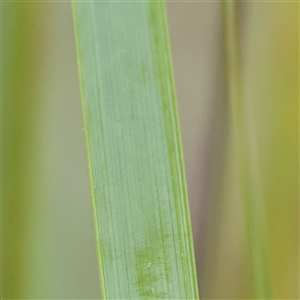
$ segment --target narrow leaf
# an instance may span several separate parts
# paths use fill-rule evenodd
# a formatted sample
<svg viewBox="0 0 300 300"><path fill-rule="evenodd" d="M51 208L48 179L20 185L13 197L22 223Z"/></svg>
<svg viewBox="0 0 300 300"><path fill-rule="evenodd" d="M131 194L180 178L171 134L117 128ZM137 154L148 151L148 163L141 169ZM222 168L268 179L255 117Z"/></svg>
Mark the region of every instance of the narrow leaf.
<svg viewBox="0 0 300 300"><path fill-rule="evenodd" d="M238 170L240 190L240 196L244 206L248 240L252 263L253 275L256 299L272 299L267 257L266 252L266 231L264 205L262 197L260 196L254 175L253 167L250 162L253 158L248 143L249 135L246 127L246 122L245 103L243 97L241 62L239 44L237 12L237 1L225 1L221 3L223 11L223 15L225 31L225 51L227 76L228 94L229 100L231 107L231 115L233 138L235 153L238 165Z"/></svg>
<svg viewBox="0 0 300 300"><path fill-rule="evenodd" d="M79 70L87 149L100 271L101 285L104 299L198 299L197 284L192 239L177 110L175 98L171 58L164 2L147 1L135 2L94 1L90 2L73 1L73 9L77 43Z"/></svg>

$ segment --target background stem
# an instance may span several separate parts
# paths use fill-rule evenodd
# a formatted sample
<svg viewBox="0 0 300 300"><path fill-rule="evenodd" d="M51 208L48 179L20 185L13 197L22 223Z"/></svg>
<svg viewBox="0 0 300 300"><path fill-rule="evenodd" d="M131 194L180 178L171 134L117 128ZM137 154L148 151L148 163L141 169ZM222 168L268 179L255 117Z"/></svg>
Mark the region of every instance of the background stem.
<svg viewBox="0 0 300 300"><path fill-rule="evenodd" d="M246 123L246 116L243 98L242 79L242 64L241 60L238 27L238 13L236 1L223 1L222 5L225 30L225 60L227 75L228 96L231 108L232 133L237 162L240 190L240 196L244 204L247 232L253 269L255 295L257 299L270 299L271 295L265 246L266 227L264 221L265 217L263 199L260 197L259 188L255 183L255 174L251 168L251 161L256 158L251 157L251 152L247 143L249 141Z"/></svg>

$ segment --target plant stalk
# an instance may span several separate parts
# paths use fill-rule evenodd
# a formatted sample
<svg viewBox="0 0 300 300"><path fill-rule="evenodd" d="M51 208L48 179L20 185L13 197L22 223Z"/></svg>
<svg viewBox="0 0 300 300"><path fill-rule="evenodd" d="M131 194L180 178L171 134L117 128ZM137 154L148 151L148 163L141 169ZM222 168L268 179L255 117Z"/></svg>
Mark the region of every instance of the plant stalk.
<svg viewBox="0 0 300 300"><path fill-rule="evenodd" d="M259 187L255 185L254 173L250 165L251 159L251 152L248 145L246 122L246 116L242 88L242 74L241 69L242 65L238 29L238 20L237 1L225 1L221 3L222 7L225 32L225 62L227 73L228 96L231 108L232 130L234 147L237 161L240 190L240 196L244 204L246 223L246 227L253 269L254 286L256 299L271 299L271 293L265 247L265 239L266 233L265 218L263 202L258 192Z"/></svg>

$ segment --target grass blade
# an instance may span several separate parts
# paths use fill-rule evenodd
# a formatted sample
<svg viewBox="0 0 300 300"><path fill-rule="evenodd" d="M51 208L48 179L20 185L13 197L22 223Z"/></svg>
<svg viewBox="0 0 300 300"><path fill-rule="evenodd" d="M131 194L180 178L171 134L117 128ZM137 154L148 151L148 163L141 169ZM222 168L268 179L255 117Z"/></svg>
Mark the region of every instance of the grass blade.
<svg viewBox="0 0 300 300"><path fill-rule="evenodd" d="M95 1L86 3L73 1L73 7L77 44L80 79L87 149L95 224L103 299L198 299L197 283L187 196L175 95L166 19L165 4L161 2L125 2Z"/></svg>
<svg viewBox="0 0 300 300"><path fill-rule="evenodd" d="M20 2L1 2L1 189L0 197L1 207L1 256L0 299L21 299L28 298L29 275L31 267L29 262L31 257L32 233L33 220L36 216L36 208L38 201L35 192L38 186L34 173L37 164L36 141L37 116L40 111L41 100L36 88L40 83L39 73L41 66L35 62L43 59L44 54L41 50L43 42L43 31L45 23L42 12L41 5L34 3Z"/></svg>
<svg viewBox="0 0 300 300"><path fill-rule="evenodd" d="M237 1L224 1L222 4L225 29L225 50L227 73L228 94L231 107L231 111L233 138L233 142L237 159L238 167L240 190L240 196L244 203L246 224L252 263L256 299L272 299L268 266L267 267L266 246L265 240L266 234L266 229L264 207L262 200L257 189L255 175L250 164L251 159L252 159L247 139L248 135L246 124L246 117L243 99L241 71L241 63L239 49L239 43L237 23Z"/></svg>

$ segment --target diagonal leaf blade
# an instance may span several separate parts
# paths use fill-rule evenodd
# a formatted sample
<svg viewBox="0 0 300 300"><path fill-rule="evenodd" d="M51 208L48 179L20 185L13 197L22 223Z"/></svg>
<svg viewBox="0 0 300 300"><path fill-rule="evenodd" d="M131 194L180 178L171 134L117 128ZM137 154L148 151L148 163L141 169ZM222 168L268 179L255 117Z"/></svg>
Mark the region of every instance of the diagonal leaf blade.
<svg viewBox="0 0 300 300"><path fill-rule="evenodd" d="M73 1L73 10L77 44L79 71L92 196L102 293L104 299L198 299L198 293L187 195L174 86L166 18L165 6L164 2L123 2L103 1L81 2Z"/></svg>

